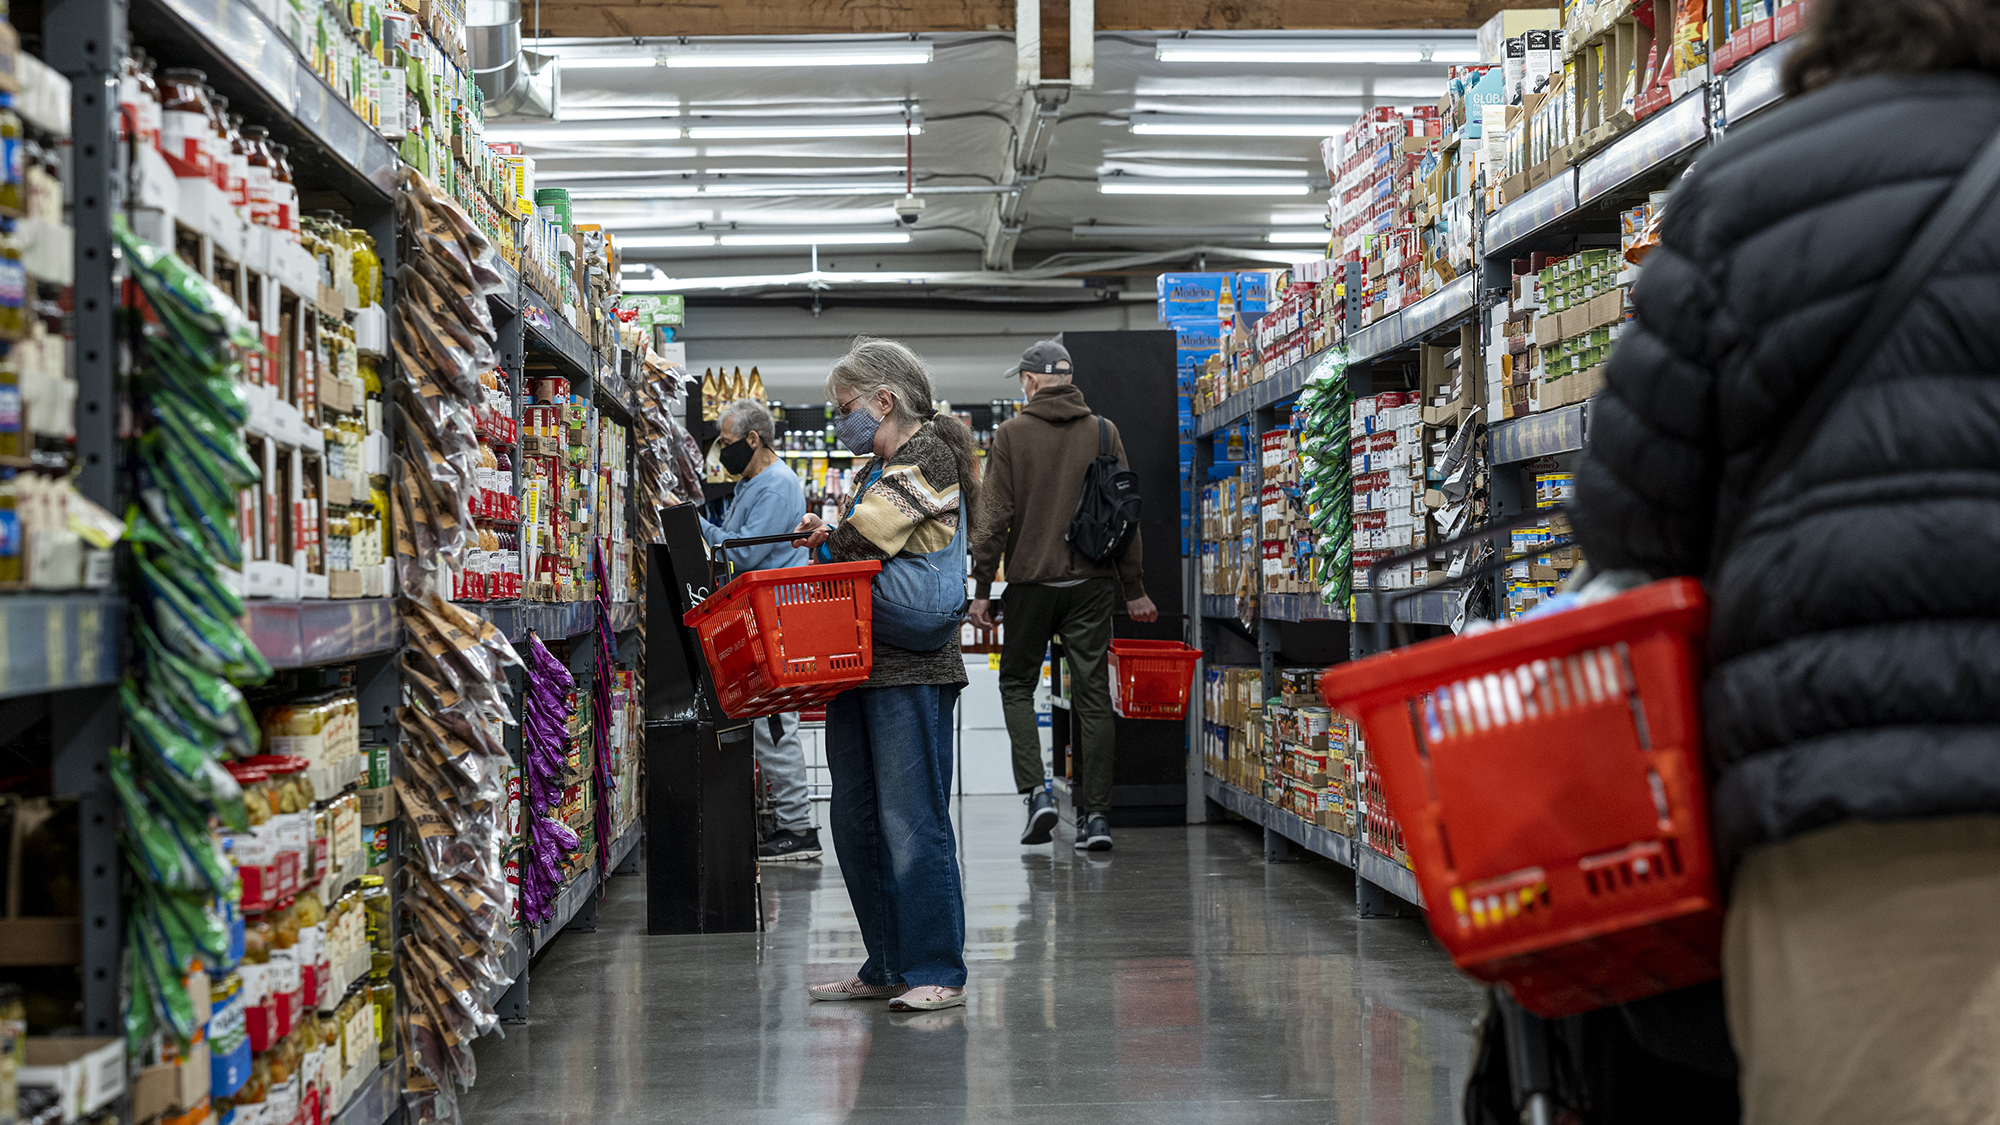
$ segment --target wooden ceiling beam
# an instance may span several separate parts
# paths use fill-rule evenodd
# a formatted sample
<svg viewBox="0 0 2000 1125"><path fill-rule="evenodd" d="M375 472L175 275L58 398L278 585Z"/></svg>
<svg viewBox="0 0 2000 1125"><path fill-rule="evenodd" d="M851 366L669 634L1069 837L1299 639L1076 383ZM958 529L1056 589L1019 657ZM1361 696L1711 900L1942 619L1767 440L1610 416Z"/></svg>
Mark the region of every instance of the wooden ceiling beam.
<svg viewBox="0 0 2000 1125"><path fill-rule="evenodd" d="M872 33L1012 32L1014 0L697 0L693 2L649 2L645 0L569 0L540 6L540 34L553 37L652 37ZM1553 6L1551 0L1110 0L1096 0L1096 24L1100 31L1411 29L1475 28L1501 8ZM533 9L524 4L524 32L535 36Z"/></svg>

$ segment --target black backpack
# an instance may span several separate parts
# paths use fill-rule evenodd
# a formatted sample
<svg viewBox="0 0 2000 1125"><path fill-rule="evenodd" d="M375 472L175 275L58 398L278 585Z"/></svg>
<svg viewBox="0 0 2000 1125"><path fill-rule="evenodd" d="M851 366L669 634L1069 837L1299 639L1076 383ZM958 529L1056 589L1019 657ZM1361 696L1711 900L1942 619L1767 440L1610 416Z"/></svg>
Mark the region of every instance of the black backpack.
<svg viewBox="0 0 2000 1125"><path fill-rule="evenodd" d="M1100 417L1098 423L1100 442L1099 454L1087 469L1078 502L1066 538L1071 547L1093 562L1100 562L1122 554L1138 528L1141 500L1137 475L1121 465L1109 449L1108 423Z"/></svg>

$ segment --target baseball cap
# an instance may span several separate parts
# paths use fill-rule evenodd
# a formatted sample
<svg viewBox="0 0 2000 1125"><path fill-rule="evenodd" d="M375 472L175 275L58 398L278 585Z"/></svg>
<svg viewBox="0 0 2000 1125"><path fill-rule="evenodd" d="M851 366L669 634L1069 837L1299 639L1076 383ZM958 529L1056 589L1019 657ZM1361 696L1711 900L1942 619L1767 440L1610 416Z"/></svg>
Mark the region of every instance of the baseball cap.
<svg viewBox="0 0 2000 1125"><path fill-rule="evenodd" d="M1072 370L1071 358L1066 348L1051 339L1034 343L1024 352L1017 370L1009 372L1009 377L1017 377L1019 373L1028 372L1039 374L1070 374Z"/></svg>

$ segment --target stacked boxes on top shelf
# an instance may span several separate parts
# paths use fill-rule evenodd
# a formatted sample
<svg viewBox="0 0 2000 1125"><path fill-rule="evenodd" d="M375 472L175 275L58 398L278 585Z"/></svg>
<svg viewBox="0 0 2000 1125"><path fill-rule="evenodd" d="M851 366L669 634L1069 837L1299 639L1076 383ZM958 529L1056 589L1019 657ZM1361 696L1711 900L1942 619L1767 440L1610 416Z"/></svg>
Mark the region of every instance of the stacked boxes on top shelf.
<svg viewBox="0 0 2000 1125"><path fill-rule="evenodd" d="M1167 273L1157 277L1159 319L1176 333L1176 375L1178 454L1181 477L1180 512L1184 555L1194 550L1196 490L1194 478L1197 413L1206 408L1199 399L1197 387L1235 328L1235 305L1231 275L1224 273Z"/></svg>
<svg viewBox="0 0 2000 1125"><path fill-rule="evenodd" d="M1714 30L1714 45L1711 54L1712 67L1718 74L1729 70L1775 43L1789 38L1803 29L1809 10L1809 0L1743 0L1738 4L1721 6L1718 11L1724 22Z"/></svg>
<svg viewBox="0 0 2000 1125"><path fill-rule="evenodd" d="M1361 295L1361 324L1369 324L1436 290L1436 270L1425 270L1425 249L1418 235L1415 199L1422 193L1417 175L1428 154L1442 147L1443 123L1436 106L1420 106L1407 118L1391 106L1372 109L1347 133L1322 143L1326 167L1333 184L1333 220L1342 258L1365 264Z"/></svg>

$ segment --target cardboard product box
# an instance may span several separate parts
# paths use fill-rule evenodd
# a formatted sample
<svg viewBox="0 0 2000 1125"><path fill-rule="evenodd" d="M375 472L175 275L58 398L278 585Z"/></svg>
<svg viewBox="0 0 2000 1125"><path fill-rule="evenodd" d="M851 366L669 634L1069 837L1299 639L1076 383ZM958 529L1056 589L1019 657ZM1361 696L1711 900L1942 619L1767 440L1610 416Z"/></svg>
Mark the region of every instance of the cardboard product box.
<svg viewBox="0 0 2000 1125"><path fill-rule="evenodd" d="M211 1057L208 1042L204 1040L193 1045L178 1063L157 1065L144 1068L131 1077L132 1119L137 1122L148 1122L157 1118L183 1115L197 1109L205 1110L212 1083Z"/></svg>
<svg viewBox="0 0 2000 1125"><path fill-rule="evenodd" d="M58 1037L29 1037L24 1039L24 1060L19 1070L18 1084L43 1086L56 1089L64 1121L76 1121L110 1104L127 1091L123 1040L116 1038ZM206 1069L200 1072L205 1083Z"/></svg>
<svg viewBox="0 0 2000 1125"><path fill-rule="evenodd" d="M366 825L386 824L397 817L397 802L394 788L390 785L379 788L358 790L358 794L361 824Z"/></svg>

